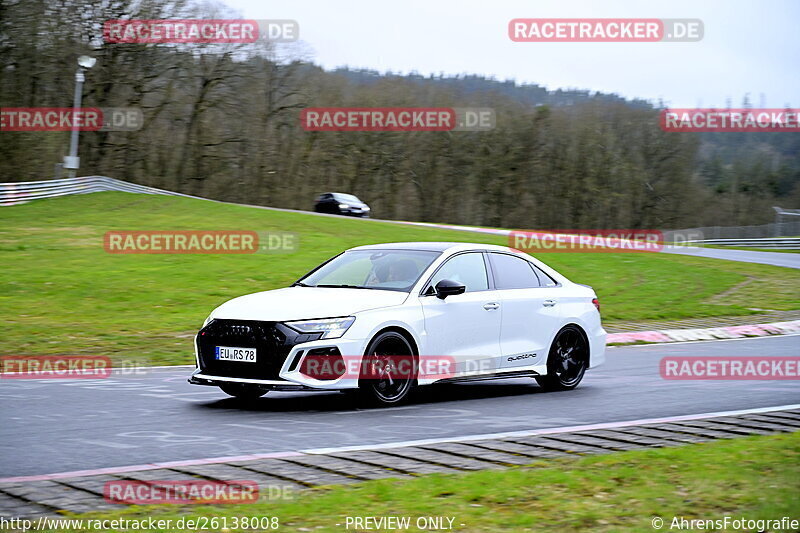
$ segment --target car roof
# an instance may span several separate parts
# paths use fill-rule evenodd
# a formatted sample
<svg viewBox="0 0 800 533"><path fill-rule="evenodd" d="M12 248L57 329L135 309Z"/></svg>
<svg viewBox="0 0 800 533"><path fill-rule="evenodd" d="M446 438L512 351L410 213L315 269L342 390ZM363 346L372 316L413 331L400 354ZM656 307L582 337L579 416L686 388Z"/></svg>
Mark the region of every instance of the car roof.
<svg viewBox="0 0 800 533"><path fill-rule="evenodd" d="M333 196L340 195L357 197L356 195L351 193L337 192L324 192L326 193L321 193L321 197L323 195L335 195Z"/></svg>
<svg viewBox="0 0 800 533"><path fill-rule="evenodd" d="M477 249L481 250L500 251L519 253L519 252L508 247L486 244L454 242L439 242L422 241L418 242L395 242L361 246L349 249L352 250L386 250L390 249L399 250L408 250L431 251L441 252L450 251L454 252L464 250L473 250Z"/></svg>

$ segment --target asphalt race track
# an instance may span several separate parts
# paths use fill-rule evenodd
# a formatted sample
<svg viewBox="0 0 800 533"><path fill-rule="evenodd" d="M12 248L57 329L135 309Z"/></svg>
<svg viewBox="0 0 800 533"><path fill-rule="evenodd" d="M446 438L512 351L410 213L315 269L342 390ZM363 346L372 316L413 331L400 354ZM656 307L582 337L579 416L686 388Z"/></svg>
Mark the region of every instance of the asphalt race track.
<svg viewBox="0 0 800 533"><path fill-rule="evenodd" d="M732 249L687 247L665 247L663 252L677 254L720 259L752 263L757 263L792 268L800 268L800 253L770 252Z"/></svg>
<svg viewBox="0 0 800 533"><path fill-rule="evenodd" d="M191 368L169 368L133 371L99 380L29 380L5 379L0 382L0 478L181 460L386 443L419 439L442 438L716 412L800 403L800 381L675 381L659 377L659 360L666 355L701 356L797 356L800 335L735 340L609 348L607 364L589 372L578 390L544 394L530 378L424 388L410 405L387 409L359 409L350 396L338 393L271 393L249 405L226 397L218 388L193 386L186 382Z"/></svg>

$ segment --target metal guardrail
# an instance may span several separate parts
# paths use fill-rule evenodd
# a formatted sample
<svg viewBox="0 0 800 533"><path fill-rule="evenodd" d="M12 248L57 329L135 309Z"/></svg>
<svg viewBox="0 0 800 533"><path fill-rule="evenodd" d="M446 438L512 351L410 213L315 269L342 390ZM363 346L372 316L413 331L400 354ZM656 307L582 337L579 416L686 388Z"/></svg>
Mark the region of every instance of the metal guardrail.
<svg viewBox="0 0 800 533"><path fill-rule="evenodd" d="M179 196L190 196L183 194L127 182L103 176L80 177L39 181L0 183L0 206L9 206L25 203L32 200L58 197L76 194L83 194L106 191L114 191L147 194L153 194Z"/></svg>
<svg viewBox="0 0 800 533"><path fill-rule="evenodd" d="M694 245L699 245L730 246L748 248L747 247L769 249L800 249L800 238L761 238L757 239L711 239L688 241L685 244Z"/></svg>
<svg viewBox="0 0 800 533"><path fill-rule="evenodd" d="M800 220L783 220L782 222L747 226L712 226L664 231L664 240L668 242L711 239L716 240L736 239L743 240L800 236Z"/></svg>

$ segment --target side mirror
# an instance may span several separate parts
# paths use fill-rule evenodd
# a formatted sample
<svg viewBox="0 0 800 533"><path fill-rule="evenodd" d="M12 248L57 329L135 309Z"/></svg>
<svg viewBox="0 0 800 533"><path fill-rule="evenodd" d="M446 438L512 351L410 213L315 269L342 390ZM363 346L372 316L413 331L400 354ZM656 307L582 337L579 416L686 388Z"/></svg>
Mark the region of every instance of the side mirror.
<svg viewBox="0 0 800 533"><path fill-rule="evenodd" d="M464 285L454 281L446 279L443 279L436 284L435 288L436 296L440 299L444 299L448 296L460 294L464 293L466 289Z"/></svg>

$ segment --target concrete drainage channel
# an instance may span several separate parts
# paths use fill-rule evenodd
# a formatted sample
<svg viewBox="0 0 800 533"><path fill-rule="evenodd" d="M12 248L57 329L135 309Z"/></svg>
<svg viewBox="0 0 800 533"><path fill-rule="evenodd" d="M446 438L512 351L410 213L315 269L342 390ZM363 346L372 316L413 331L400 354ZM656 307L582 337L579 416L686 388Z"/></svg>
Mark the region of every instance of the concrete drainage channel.
<svg viewBox="0 0 800 533"><path fill-rule="evenodd" d="M522 467L533 462L554 458L609 453L647 448L675 446L745 436L800 431L800 405L724 413L717 413L546 430L383 445L286 453L279 457L221 462L206 461L175 463L169 467L154 465L137 470L127 468L105 469L104 473L91 475L61 474L0 479L0 516L6 518L58 517L61 511L79 512L120 509L124 505L107 502L104 498L104 487L108 481L135 480L157 485L165 480L253 480L266 493L265 487L293 492L308 490L318 486L342 484L384 478L406 478L435 473L455 473L480 470Z"/></svg>

